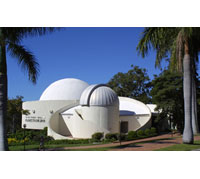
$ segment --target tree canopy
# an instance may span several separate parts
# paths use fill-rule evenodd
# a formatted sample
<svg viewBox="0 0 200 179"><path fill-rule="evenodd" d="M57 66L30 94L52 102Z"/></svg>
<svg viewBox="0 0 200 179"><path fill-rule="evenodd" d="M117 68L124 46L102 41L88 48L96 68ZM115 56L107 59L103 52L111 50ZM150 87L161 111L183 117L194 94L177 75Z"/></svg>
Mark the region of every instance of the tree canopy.
<svg viewBox="0 0 200 179"><path fill-rule="evenodd" d="M150 94L152 97L152 103L157 105L157 110L162 112L160 112L157 117L157 120L169 120L171 124L171 127L174 128L176 127L180 132L183 132L184 122L184 106L183 93L182 74L173 72L173 73L169 71L165 70L159 76L155 76L151 83L152 87Z"/></svg>
<svg viewBox="0 0 200 179"><path fill-rule="evenodd" d="M133 98L141 101L145 103L149 103L151 102L151 98L149 96L149 82L150 80L148 75L146 69L142 68L137 67L139 66L134 66L132 65L130 70L128 72L124 73L120 72L113 76L111 80L108 82L108 86L112 88L117 94L119 96L121 96Z"/></svg>
<svg viewBox="0 0 200 179"><path fill-rule="evenodd" d="M193 144L194 138L193 134L198 133L197 123L196 102L196 89L194 79L194 74L196 71L196 64L198 61L198 54L200 50L200 28L194 27L175 27L171 28L167 27L148 27L144 29L142 37L139 42L137 48L138 52L144 57L146 56L152 46L156 53L156 60L155 65L160 67L160 62L164 59L168 58L170 65L169 65L171 69L175 69L179 71L183 71L183 80L184 86L183 84L184 96L184 122L183 143Z"/></svg>
<svg viewBox="0 0 200 179"><path fill-rule="evenodd" d="M16 96L16 98L8 99L7 108L7 132L9 133L13 133L17 130L21 128L22 111L22 103L23 97L21 96Z"/></svg>
<svg viewBox="0 0 200 179"><path fill-rule="evenodd" d="M51 32L55 30L55 28L37 27L27 27L19 28L15 27L11 28L4 27L0 27L0 150L8 150L7 135L6 129L7 102L7 93L8 89L7 76L7 61L6 56L8 52L9 52L12 57L16 58L18 63L22 68L24 70L28 73L29 80L33 82L34 83L36 83L38 77L39 71L39 65L34 55L26 48L21 44L23 38L30 36L44 35L48 32Z"/></svg>

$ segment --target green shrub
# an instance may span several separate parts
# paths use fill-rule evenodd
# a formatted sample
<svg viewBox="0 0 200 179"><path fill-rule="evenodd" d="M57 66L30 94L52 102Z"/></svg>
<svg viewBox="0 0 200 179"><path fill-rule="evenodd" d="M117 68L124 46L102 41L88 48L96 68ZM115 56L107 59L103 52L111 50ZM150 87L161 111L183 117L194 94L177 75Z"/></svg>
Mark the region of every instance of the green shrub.
<svg viewBox="0 0 200 179"><path fill-rule="evenodd" d="M48 144L89 144L90 143L90 139L75 139L71 140L65 139L61 139L57 140L50 140L45 143Z"/></svg>
<svg viewBox="0 0 200 179"><path fill-rule="evenodd" d="M121 141L122 141L126 140L126 136L128 135L121 133ZM120 140L120 133L118 136L118 140Z"/></svg>
<svg viewBox="0 0 200 179"><path fill-rule="evenodd" d="M97 142L101 140L103 137L103 133L99 132L95 133L92 135L92 137L93 141Z"/></svg>
<svg viewBox="0 0 200 179"><path fill-rule="evenodd" d="M143 130L138 130L137 132L137 136L140 137L140 138L145 136L145 134Z"/></svg>
<svg viewBox="0 0 200 179"><path fill-rule="evenodd" d="M150 134L152 135L156 135L157 133L156 128L152 127L150 130Z"/></svg>
<svg viewBox="0 0 200 179"><path fill-rule="evenodd" d="M108 143L110 143L111 141L111 143L117 140L113 138L110 139L104 139L103 142Z"/></svg>
<svg viewBox="0 0 200 179"><path fill-rule="evenodd" d="M151 130L149 129L145 129L144 134L147 136L151 136Z"/></svg>
<svg viewBox="0 0 200 179"><path fill-rule="evenodd" d="M18 130L14 133L9 133L7 136L7 138L10 138L9 145L23 145L24 141L24 133L25 135L25 140L26 138L25 142L27 145L30 144L39 144L41 137L42 135L44 138L44 142L46 142L54 140L52 137L48 136L47 135L47 127L42 130L34 130L26 129L24 132L24 129L20 129Z"/></svg>
<svg viewBox="0 0 200 179"><path fill-rule="evenodd" d="M129 131L126 137L126 140L133 140L137 138L137 133L134 131Z"/></svg>
<svg viewBox="0 0 200 179"><path fill-rule="evenodd" d="M118 140L119 134L117 133L108 133L105 135L105 139L114 141L117 140Z"/></svg>
<svg viewBox="0 0 200 179"><path fill-rule="evenodd" d="M128 135L121 133L121 141L122 141L126 140L126 136Z"/></svg>

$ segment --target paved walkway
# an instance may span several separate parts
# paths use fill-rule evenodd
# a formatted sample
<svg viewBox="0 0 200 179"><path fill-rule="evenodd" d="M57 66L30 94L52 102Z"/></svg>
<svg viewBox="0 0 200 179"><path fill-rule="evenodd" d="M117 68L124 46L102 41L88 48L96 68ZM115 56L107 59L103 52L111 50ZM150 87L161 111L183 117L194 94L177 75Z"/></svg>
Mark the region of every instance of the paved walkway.
<svg viewBox="0 0 200 179"><path fill-rule="evenodd" d="M182 137L177 135L174 136L177 138L171 138L171 135L165 135L161 137L154 141L153 140L151 141L147 141L143 143L140 144L130 145L126 147L127 146L118 149L114 149L114 151L151 151L167 147L178 144L181 144L182 142ZM200 140L200 136L195 136L194 140Z"/></svg>
<svg viewBox="0 0 200 179"><path fill-rule="evenodd" d="M113 147L119 147L111 149L111 151L150 151L166 147L173 145L182 143L182 137L178 134L174 134L173 137L176 137L174 138L173 139L171 134L163 134L165 135L161 135L154 137L143 139L142 139L131 141L122 142L120 147L119 143L114 143L98 145L86 146L68 147L51 149L48 150L53 151L68 150L79 149L77 150L86 149L96 148ZM200 136L195 136L195 140L200 140ZM136 143L140 143L141 144L136 144Z"/></svg>

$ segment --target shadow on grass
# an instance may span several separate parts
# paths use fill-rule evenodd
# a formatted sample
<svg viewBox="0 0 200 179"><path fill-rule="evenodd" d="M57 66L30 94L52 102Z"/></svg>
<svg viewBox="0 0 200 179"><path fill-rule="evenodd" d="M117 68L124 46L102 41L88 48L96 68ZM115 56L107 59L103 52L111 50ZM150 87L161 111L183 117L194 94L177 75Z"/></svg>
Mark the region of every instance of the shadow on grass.
<svg viewBox="0 0 200 179"><path fill-rule="evenodd" d="M200 144L195 143L193 144L186 144L184 145L188 145L199 146L200 148Z"/></svg>
<svg viewBox="0 0 200 179"><path fill-rule="evenodd" d="M134 143L134 142L130 144L125 144L125 145L123 144L120 146L111 147L114 149L122 149L130 147L135 147L139 148L137 147L142 147L141 144L179 144L175 142L168 142L168 140L173 140L173 138L163 138L165 139L153 140L145 141L137 143Z"/></svg>
<svg viewBox="0 0 200 179"><path fill-rule="evenodd" d="M138 147L136 148L141 147L143 146L141 146L136 143L132 144L129 144L116 146L115 146L110 149L122 149L130 147Z"/></svg>

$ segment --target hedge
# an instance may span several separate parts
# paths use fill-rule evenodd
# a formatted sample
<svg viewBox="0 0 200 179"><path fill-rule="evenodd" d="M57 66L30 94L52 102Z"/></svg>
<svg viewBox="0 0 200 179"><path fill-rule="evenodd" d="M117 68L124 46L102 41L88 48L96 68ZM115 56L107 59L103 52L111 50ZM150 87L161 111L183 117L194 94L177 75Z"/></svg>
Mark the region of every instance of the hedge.
<svg viewBox="0 0 200 179"><path fill-rule="evenodd" d="M119 134L117 133L108 133L105 135L105 139L110 140L118 140L119 136Z"/></svg>
<svg viewBox="0 0 200 179"><path fill-rule="evenodd" d="M98 133L94 133L92 136L92 139L96 142L101 141L101 140L103 137L104 136L103 133L99 132L96 132Z"/></svg>
<svg viewBox="0 0 200 179"><path fill-rule="evenodd" d="M137 134L136 131L129 131L126 137L126 140L133 140L137 138Z"/></svg>

